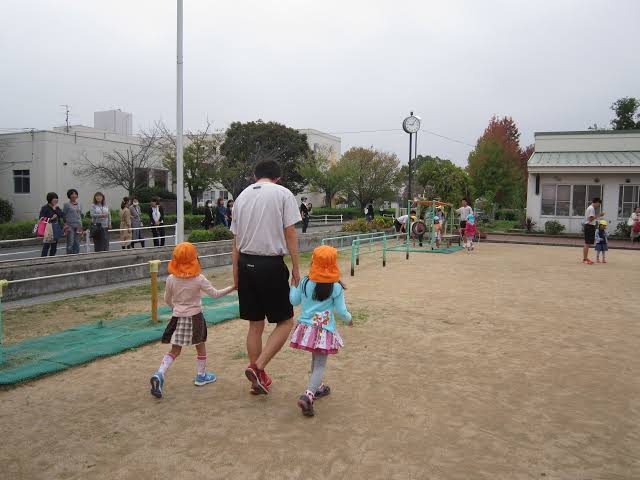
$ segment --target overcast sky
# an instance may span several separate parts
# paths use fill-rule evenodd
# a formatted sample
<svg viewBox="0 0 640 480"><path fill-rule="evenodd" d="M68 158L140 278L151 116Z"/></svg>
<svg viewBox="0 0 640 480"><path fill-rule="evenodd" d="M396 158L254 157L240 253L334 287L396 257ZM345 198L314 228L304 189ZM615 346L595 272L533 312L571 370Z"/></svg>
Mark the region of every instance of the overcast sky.
<svg viewBox="0 0 640 480"><path fill-rule="evenodd" d="M293 127L335 132L398 129L410 109L423 118L423 128L473 145L492 115L511 115L521 130L523 143L532 143L534 131L586 129L590 124L607 125L611 119L610 104L621 96L640 96L640 66L637 38L640 0L555 0L381 1L184 0L185 128L199 129L208 117L220 129L233 121L274 120ZM147 127L160 118L175 128L175 74L176 0L1 0L0 5L0 90L2 97L0 128L47 128L64 123L64 104L71 104L71 123L93 125L93 111L119 108L134 114L134 128ZM373 133L340 133L343 152L351 146L370 146L394 152L405 162L408 155L408 134L393 131ZM421 132L419 153L440 155L464 166L470 147Z"/></svg>

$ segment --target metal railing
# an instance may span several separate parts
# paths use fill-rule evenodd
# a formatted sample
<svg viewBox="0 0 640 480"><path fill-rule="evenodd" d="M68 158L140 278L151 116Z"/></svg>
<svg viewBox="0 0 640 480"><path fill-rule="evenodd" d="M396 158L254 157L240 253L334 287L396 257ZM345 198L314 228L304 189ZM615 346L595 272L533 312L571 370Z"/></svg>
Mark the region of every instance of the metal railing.
<svg viewBox="0 0 640 480"><path fill-rule="evenodd" d="M373 232L371 233L362 233L350 235L346 235L331 237L323 238L321 241L321 245L325 245L334 246L338 250L340 250L351 247L353 241L357 239L364 239L372 237L383 236L385 232Z"/></svg>
<svg viewBox="0 0 640 480"><path fill-rule="evenodd" d="M343 215L337 215L333 214L335 215L309 215L310 222L312 221L318 223L318 222L322 223L327 224L330 222L336 222L343 223Z"/></svg>
<svg viewBox="0 0 640 480"><path fill-rule="evenodd" d="M114 232L120 232L129 230L132 232L136 231L166 228L174 228L174 234L155 237L148 237L123 241L117 240L109 241L109 244L126 244L137 243L149 240L149 241L173 238L175 243L176 236L175 231L176 224L165 225L149 227L138 227L127 229L109 229L107 234ZM84 241L81 247L85 254L91 253L91 247L90 228L87 228L82 234ZM0 263L12 260L2 260L3 257L7 257L24 254L41 252L41 249L26 250L14 252L0 253ZM29 238L6 240L0 240L0 244L7 244L24 242L38 240L42 240L42 237L31 237ZM39 256L33 256L19 259L22 260L40 258ZM77 255L73 254L61 253L60 256ZM148 248L157 248L157 246L153 246ZM94 253L104 253L99 251Z"/></svg>

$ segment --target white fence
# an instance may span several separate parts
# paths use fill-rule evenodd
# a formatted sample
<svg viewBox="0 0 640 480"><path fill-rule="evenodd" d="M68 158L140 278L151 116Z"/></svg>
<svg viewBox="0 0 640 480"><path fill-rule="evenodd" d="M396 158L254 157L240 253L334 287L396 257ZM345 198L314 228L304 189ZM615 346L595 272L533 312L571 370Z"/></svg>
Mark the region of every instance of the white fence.
<svg viewBox="0 0 640 480"><path fill-rule="evenodd" d="M310 215L310 222L327 224L330 223L343 223L343 215Z"/></svg>

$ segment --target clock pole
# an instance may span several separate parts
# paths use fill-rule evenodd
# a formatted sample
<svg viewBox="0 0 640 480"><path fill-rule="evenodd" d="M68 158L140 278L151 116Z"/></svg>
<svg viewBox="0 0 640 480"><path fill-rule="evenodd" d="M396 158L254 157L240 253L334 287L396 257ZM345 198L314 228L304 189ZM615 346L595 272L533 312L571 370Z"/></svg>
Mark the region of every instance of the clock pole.
<svg viewBox="0 0 640 480"><path fill-rule="evenodd" d="M413 142L412 133L409 133L410 140L409 145L409 156L408 165L409 169L408 180L408 201L411 201L412 197L412 170L413 172L412 163L412 148ZM410 213L409 211L408 214Z"/></svg>

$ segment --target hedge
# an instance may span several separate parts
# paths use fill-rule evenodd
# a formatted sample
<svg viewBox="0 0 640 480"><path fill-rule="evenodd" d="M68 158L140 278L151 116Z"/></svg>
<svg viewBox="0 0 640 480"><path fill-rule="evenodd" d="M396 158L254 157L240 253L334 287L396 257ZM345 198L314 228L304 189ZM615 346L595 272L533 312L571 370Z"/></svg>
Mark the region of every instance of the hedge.
<svg viewBox="0 0 640 480"><path fill-rule="evenodd" d="M371 222L367 222L367 220L362 218L345 223L342 228L342 232L354 232L365 233L379 231L383 231L392 227L393 225L393 220L389 218L378 217L377 217Z"/></svg>
<svg viewBox="0 0 640 480"><path fill-rule="evenodd" d="M233 234L225 227L218 226L213 228L209 230L193 230L188 237L188 241L193 243L202 242L225 240L229 240L233 238Z"/></svg>
<svg viewBox="0 0 640 480"><path fill-rule="evenodd" d="M33 228L37 220L18 221L9 223L0 224L0 240L6 240L27 238L34 237L33 232Z"/></svg>

